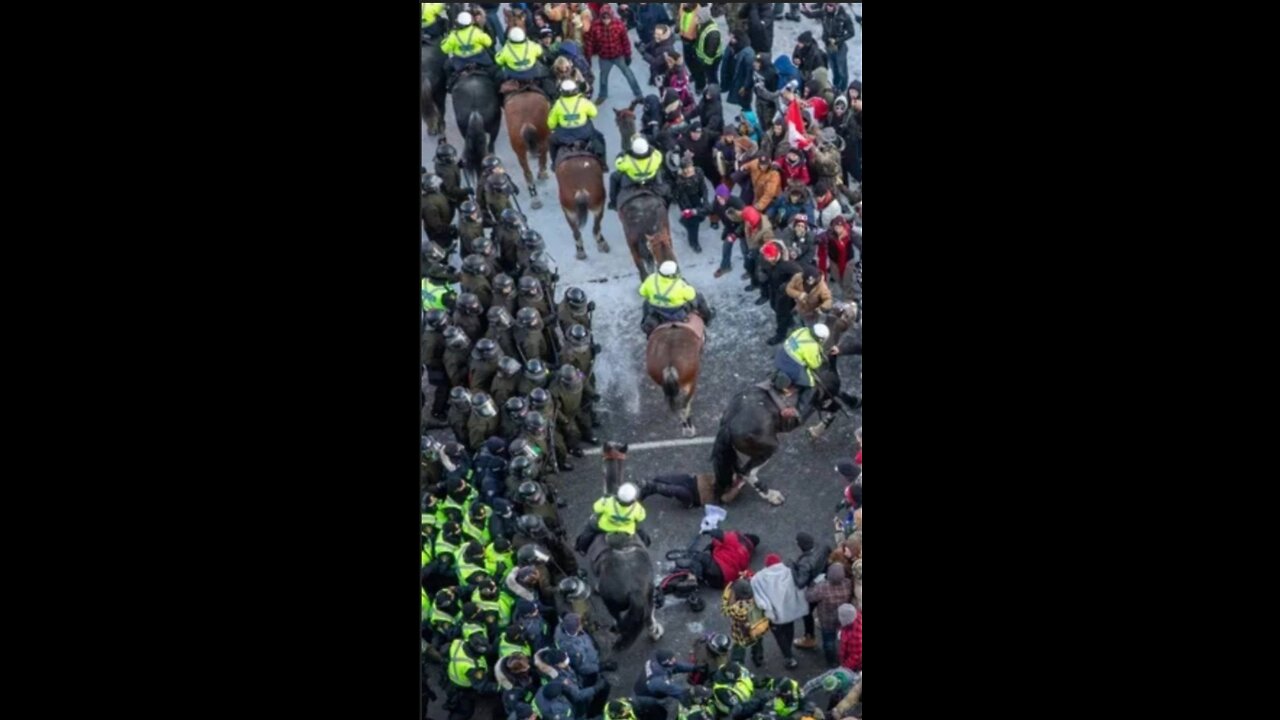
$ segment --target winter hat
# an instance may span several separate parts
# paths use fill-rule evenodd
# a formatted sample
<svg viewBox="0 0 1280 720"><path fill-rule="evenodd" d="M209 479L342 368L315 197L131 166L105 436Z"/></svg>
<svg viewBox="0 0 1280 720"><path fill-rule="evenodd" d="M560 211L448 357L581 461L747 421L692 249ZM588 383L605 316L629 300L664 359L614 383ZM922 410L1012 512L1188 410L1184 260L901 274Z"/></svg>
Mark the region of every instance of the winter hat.
<svg viewBox="0 0 1280 720"><path fill-rule="evenodd" d="M565 616L561 624L567 633L572 634L576 634L581 628L581 620L579 615L572 613Z"/></svg>
<svg viewBox="0 0 1280 720"><path fill-rule="evenodd" d="M561 698L563 691L563 685L559 682L552 682L545 686L542 691L545 697L549 700L555 700Z"/></svg>
<svg viewBox="0 0 1280 720"><path fill-rule="evenodd" d="M803 532L796 535L796 542L802 551L807 552L811 550L815 547L816 543L814 539L810 534Z"/></svg>
<svg viewBox="0 0 1280 720"><path fill-rule="evenodd" d="M808 46L811 46L815 44L814 37L812 31L805 31L799 35L798 40L799 43L803 43Z"/></svg>
<svg viewBox="0 0 1280 720"><path fill-rule="evenodd" d="M827 581L834 583L842 581L846 579L844 566L840 563L832 563L827 570Z"/></svg>
<svg viewBox="0 0 1280 720"><path fill-rule="evenodd" d="M778 259L780 255L780 250L777 244L771 242L763 246L761 250L762 256L766 259L772 261Z"/></svg>
<svg viewBox="0 0 1280 720"><path fill-rule="evenodd" d="M515 609L517 617L524 617L532 615L533 613L537 611L537 605L530 601L521 599L517 604Z"/></svg>
<svg viewBox="0 0 1280 720"><path fill-rule="evenodd" d="M750 205L747 205L742 212L742 216L747 225L754 227L760 225L761 221L761 217L759 211Z"/></svg>
<svg viewBox="0 0 1280 720"><path fill-rule="evenodd" d="M838 111L842 109L847 110L849 105L849 102L846 96L842 95L836 99L834 104L834 108Z"/></svg>
<svg viewBox="0 0 1280 720"><path fill-rule="evenodd" d="M847 626L852 624L855 620L857 616L857 609L851 604L846 603L839 607L837 612L839 621L842 626Z"/></svg>
<svg viewBox="0 0 1280 720"><path fill-rule="evenodd" d="M675 660L675 653L668 649L661 649L656 652L655 659L659 664L668 664Z"/></svg>
<svg viewBox="0 0 1280 720"><path fill-rule="evenodd" d="M514 715L517 720L526 720L535 714L532 707L525 703L516 703L514 706Z"/></svg>
<svg viewBox="0 0 1280 720"><path fill-rule="evenodd" d="M851 462L847 460L840 462L835 469L848 480L855 480L858 474L856 466Z"/></svg>
<svg viewBox="0 0 1280 720"><path fill-rule="evenodd" d="M770 567L781 563L781 557L775 553L771 553L766 556L765 561L765 567Z"/></svg>
<svg viewBox="0 0 1280 720"><path fill-rule="evenodd" d="M567 654L561 650L557 649L551 649L546 652L544 656L544 660L549 666L556 667L562 665L568 660Z"/></svg>
<svg viewBox="0 0 1280 720"><path fill-rule="evenodd" d="M731 193L730 189L724 184L719 184L715 191L716 196L726 198L730 197Z"/></svg>

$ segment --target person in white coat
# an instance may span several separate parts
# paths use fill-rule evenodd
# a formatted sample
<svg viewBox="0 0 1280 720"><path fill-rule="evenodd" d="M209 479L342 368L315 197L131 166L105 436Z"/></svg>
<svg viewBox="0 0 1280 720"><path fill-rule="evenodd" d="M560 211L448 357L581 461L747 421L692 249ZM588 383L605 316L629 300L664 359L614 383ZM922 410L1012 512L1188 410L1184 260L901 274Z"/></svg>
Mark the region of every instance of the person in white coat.
<svg viewBox="0 0 1280 720"><path fill-rule="evenodd" d="M794 637L794 622L808 615L810 608L802 592L797 588L790 568L781 562L781 558L776 554L769 554L765 560L765 567L750 580L756 603L771 622L771 630L782 652L787 669L795 669L799 664L794 655L793 643Z"/></svg>

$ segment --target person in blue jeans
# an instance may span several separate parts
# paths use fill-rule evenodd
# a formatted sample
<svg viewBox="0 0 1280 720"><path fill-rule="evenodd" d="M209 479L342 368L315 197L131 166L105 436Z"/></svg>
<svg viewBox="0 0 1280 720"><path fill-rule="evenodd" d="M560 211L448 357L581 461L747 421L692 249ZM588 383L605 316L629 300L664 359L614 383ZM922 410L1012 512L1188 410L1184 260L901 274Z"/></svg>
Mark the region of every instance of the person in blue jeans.
<svg viewBox="0 0 1280 720"><path fill-rule="evenodd" d="M844 92L848 82L848 41L854 37L856 32L854 22L847 11L837 3L825 3L822 11L818 18L822 25L823 41L832 73L832 81L837 92Z"/></svg>
<svg viewBox="0 0 1280 720"><path fill-rule="evenodd" d="M716 188L716 196L712 203L712 213L719 216L723 223L721 264L714 276L718 278L732 271L732 252L734 245L739 245L745 265L748 250L743 235L745 231L741 214L746 205L740 198L731 196L730 191L726 185L722 184Z"/></svg>
<svg viewBox="0 0 1280 720"><path fill-rule="evenodd" d="M505 35L504 29L500 19L501 9L501 3L479 3L479 6L483 9L485 16L486 31L489 32L494 41L495 50L499 48L503 42Z"/></svg>

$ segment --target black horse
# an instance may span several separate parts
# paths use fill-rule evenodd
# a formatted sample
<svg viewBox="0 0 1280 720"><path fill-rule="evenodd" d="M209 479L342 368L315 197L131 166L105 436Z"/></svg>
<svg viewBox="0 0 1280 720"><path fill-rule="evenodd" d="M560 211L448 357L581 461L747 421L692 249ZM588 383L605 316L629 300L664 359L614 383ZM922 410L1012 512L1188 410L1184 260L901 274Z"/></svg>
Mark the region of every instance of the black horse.
<svg viewBox="0 0 1280 720"><path fill-rule="evenodd" d="M438 136L444 133L444 117L446 96L447 92L445 70L446 57L439 47L439 41L422 45L421 54L421 67L422 87L421 110L423 119L427 126L429 135Z"/></svg>
<svg viewBox="0 0 1280 720"><path fill-rule="evenodd" d="M501 106L497 87L492 77L483 71L469 73L458 80L451 91L457 125L464 139L463 158L463 170L469 173L472 186L476 186L481 170L481 165L485 156L493 153L501 122Z"/></svg>
<svg viewBox="0 0 1280 720"><path fill-rule="evenodd" d="M750 385L736 393L722 417L713 447L712 458L718 494L722 494L745 482L750 484L762 498L776 506L785 502L785 496L775 489L769 489L758 478L758 473L779 449L779 435L795 430L804 422L782 416L782 410L772 398L770 389L759 385ZM829 363L814 373L818 381L814 403L822 414L826 425L840 409L838 398L840 384L839 376Z"/></svg>
<svg viewBox="0 0 1280 720"><path fill-rule="evenodd" d="M642 628L647 628L651 639L657 641L665 630L655 617L655 575L653 563L643 543L634 536L616 533L597 535L587 555L592 570L596 594L603 600L616 625L617 639L613 646L616 652L633 645ZM626 455L627 445L609 441L604 447L603 455L605 467L605 494L613 496L621 485L623 476L622 465Z"/></svg>

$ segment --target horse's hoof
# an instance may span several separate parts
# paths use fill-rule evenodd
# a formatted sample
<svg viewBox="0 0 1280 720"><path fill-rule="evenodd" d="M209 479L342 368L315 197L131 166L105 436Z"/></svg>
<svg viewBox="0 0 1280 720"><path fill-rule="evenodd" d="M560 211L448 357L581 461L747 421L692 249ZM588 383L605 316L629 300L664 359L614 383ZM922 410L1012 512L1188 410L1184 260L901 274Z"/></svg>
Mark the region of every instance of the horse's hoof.
<svg viewBox="0 0 1280 720"><path fill-rule="evenodd" d="M824 433L825 427L824 425L819 424L808 429L808 433L812 439L816 441L821 438Z"/></svg>
<svg viewBox="0 0 1280 720"><path fill-rule="evenodd" d="M662 637L665 631L662 625L655 622L651 628L649 633L652 640L656 642Z"/></svg>
<svg viewBox="0 0 1280 720"><path fill-rule="evenodd" d="M606 240L600 239L597 243L598 248L601 253L610 253L610 247Z"/></svg>
<svg viewBox="0 0 1280 720"><path fill-rule="evenodd" d="M534 198L531 203L531 207L536 210L542 208L543 204L541 200L537 198Z"/></svg>
<svg viewBox="0 0 1280 720"><path fill-rule="evenodd" d="M682 435L687 438L693 438L696 434L696 429L693 425L688 425L682 429Z"/></svg>
<svg viewBox="0 0 1280 720"><path fill-rule="evenodd" d="M584 249L579 248L576 253L575 257L579 260L587 260L588 257Z"/></svg>
<svg viewBox="0 0 1280 720"><path fill-rule="evenodd" d="M538 173L537 178L538 182L546 182L549 178L549 173L545 170L543 170Z"/></svg>
<svg viewBox="0 0 1280 720"><path fill-rule="evenodd" d="M775 489L771 489L766 495L765 499L774 507L781 506L785 501L785 496Z"/></svg>

